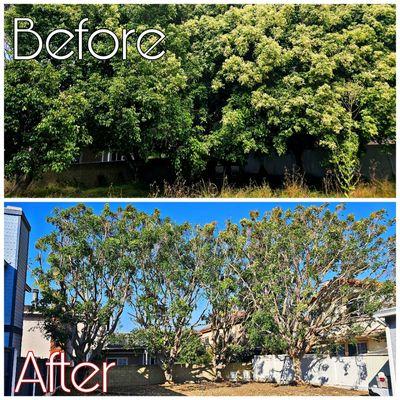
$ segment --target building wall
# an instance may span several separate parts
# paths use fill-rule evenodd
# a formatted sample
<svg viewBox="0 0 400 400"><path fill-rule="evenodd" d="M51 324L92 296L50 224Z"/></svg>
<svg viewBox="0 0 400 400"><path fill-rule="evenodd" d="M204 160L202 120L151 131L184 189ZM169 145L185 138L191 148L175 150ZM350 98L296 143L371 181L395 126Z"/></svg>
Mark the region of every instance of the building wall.
<svg viewBox="0 0 400 400"><path fill-rule="evenodd" d="M360 390L368 390L368 384L375 376L379 371L383 370L388 363L388 355L368 355L348 357L334 357L313 355L309 354L304 357L301 364L302 374L303 379L313 385L321 385L341 387ZM292 363L289 357L285 355L266 355L264 356L255 356L253 363L253 376L254 380L262 382L269 382L290 383L293 379L293 374Z"/></svg>
<svg viewBox="0 0 400 400"><path fill-rule="evenodd" d="M118 358L122 358L127 359L128 365L136 365L136 366L140 365L144 365L144 357L143 353L137 354L129 354L122 352L120 353L115 352L111 353L108 353L104 354L105 359L109 364L110 360Z"/></svg>
<svg viewBox="0 0 400 400"><path fill-rule="evenodd" d="M30 226L21 208L7 207L4 210L4 259L5 263L4 274L4 344L8 359L7 371L5 371L5 394L10 395L13 389L11 383L13 379L14 363L15 357L20 356L22 335L24 302L25 298L26 276L28 256Z"/></svg>
<svg viewBox="0 0 400 400"><path fill-rule="evenodd" d="M368 354L388 355L388 351L386 342L385 338L381 339L371 337L367 339L366 340L368 348Z"/></svg>
<svg viewBox="0 0 400 400"><path fill-rule="evenodd" d="M134 391L135 386L161 384L165 383L164 375L161 369L158 365L144 366L139 366L129 365L125 366L111 368L108 373L108 387L110 392L121 392ZM174 368L174 381L178 383L189 382L195 382L204 380L209 381L213 380L215 376L211 368L207 366L192 366L176 365ZM228 379L231 371L236 371L239 375L243 373L243 369L251 371L252 367L251 363L230 363L223 372L224 377ZM97 382L101 383L102 374L97 374L96 378L92 382Z"/></svg>
<svg viewBox="0 0 400 400"><path fill-rule="evenodd" d="M373 177L380 179L384 178L393 179L396 173L396 153L394 144L386 146L375 144L368 144L363 155L360 160L360 170L362 176L369 178ZM268 174L273 175L280 176L284 175L285 170L292 171L296 164L295 158L291 153L281 156L273 155L261 157L250 155L246 165L244 171L251 174L257 174L262 166ZM311 176L322 178L326 172L325 164L328 159L328 152L322 148L304 150L301 157L302 168L304 169L305 173Z"/></svg>
<svg viewBox="0 0 400 400"><path fill-rule="evenodd" d="M67 170L59 174L53 173L45 173L42 179L33 184L37 187L50 186L59 184L86 187L104 187L132 182L136 178L125 161L111 161L109 162L93 162L73 165ZM372 144L367 146L365 154L360 161L361 175L367 178L394 179L396 171L395 164L395 144L385 147L380 145ZM263 169L271 176L283 177L286 171L291 172L296 166L296 160L293 154L287 154L282 156L274 155L260 157L250 154L246 163L243 168L244 174L258 174ZM325 176L326 170L323 164L327 159L328 153L322 149L310 149L303 152L301 159L302 166L307 175L319 178ZM150 182L161 178L166 179L174 174L172 166L163 160L152 160L141 172L141 179Z"/></svg>
<svg viewBox="0 0 400 400"><path fill-rule="evenodd" d="M4 323L7 325L11 325L13 321L14 297L15 286L16 284L17 270L10 265L6 261L5 265L4 282ZM5 337L5 345L8 345L9 341L8 342L10 334Z"/></svg>
<svg viewBox="0 0 400 400"><path fill-rule="evenodd" d="M4 338L9 340L4 344L13 347L20 353L22 328L23 322L23 314L25 294L26 276L28 256L29 235L30 227L21 209L6 207L4 211L4 257L6 262L5 275L5 325L9 326L6 330L10 329L12 331Z"/></svg>
<svg viewBox="0 0 400 400"><path fill-rule="evenodd" d="M396 370L396 361L395 363L396 357L396 317L397 316L394 315L390 316L385 318L385 319L388 326L388 330L389 330L388 334L389 336L388 341L390 338L391 344L391 349L393 356L392 360L394 361L393 364L393 368L395 372Z"/></svg>
<svg viewBox="0 0 400 400"><path fill-rule="evenodd" d="M105 187L113 184L115 185L130 182L134 179L132 172L131 172L127 163L122 161L117 161L115 162L96 162L84 164L74 164L67 170L59 174L49 172L44 174L42 179L34 184L37 186L48 186L60 184L67 186L67 185L86 187Z"/></svg>
<svg viewBox="0 0 400 400"><path fill-rule="evenodd" d="M22 337L21 356L26 357L28 351L33 351L36 357L43 358L48 358L50 354L51 344L51 340L46 338L42 330L43 323L41 318L34 314L30 313L24 313L23 335Z"/></svg>

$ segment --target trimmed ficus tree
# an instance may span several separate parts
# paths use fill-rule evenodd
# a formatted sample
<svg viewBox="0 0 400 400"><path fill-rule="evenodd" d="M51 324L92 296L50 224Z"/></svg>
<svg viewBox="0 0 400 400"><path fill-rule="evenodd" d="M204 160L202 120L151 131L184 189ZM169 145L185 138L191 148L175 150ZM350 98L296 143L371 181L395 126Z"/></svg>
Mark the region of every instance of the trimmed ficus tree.
<svg viewBox="0 0 400 400"><path fill-rule="evenodd" d="M248 218L243 219L240 225L229 224L223 234L235 261L230 263L231 270L242 288L243 300L255 312L272 316L271 329L264 331L282 348L286 349L293 362L294 382L302 382L300 365L303 356L316 346L336 341L338 335L350 334L352 329L357 330L357 322L360 316L371 316L373 312L393 301L394 297L394 284L391 275L394 265L395 237L386 235L387 229L395 222L386 218L384 211L377 211L367 217L357 220L351 215L343 215L338 207L332 211L326 205L307 207L299 206L292 210L285 211L277 207L260 218L256 211Z"/></svg>
<svg viewBox="0 0 400 400"><path fill-rule="evenodd" d="M144 215L129 206L125 209L119 209L113 212L107 204L99 215L87 206L82 204L66 209L56 209L47 221L53 225L53 231L40 239L36 246L40 252L38 257L39 265L34 271L35 281L42 295L38 307L44 318L44 333L64 350L75 363L91 361L97 358L108 338L116 329L131 293L131 272L135 267L135 243Z"/></svg>
<svg viewBox="0 0 400 400"><path fill-rule="evenodd" d="M202 284L203 290L208 303L208 311L206 315L206 320L211 330L208 347L211 353L215 378L218 382L223 379L223 372L227 365L240 349L247 339L244 330L244 324L250 314L243 310L243 304L240 300L240 284L237 280L230 267L230 262L237 262L237 259L232 260L230 256L234 257L238 255L231 252L229 246L225 245L222 234L215 234L208 239L207 244L209 257L205 266L204 277ZM210 229L214 230L214 225L210 224Z"/></svg>
<svg viewBox="0 0 400 400"><path fill-rule="evenodd" d="M358 219L344 211L342 206L300 206L290 209L275 208L261 216L255 211L238 223L228 222L222 230L217 230L215 223L195 227L188 223L178 224L167 218L162 219L158 211L148 215L129 206L112 211L107 204L99 215L83 204L66 209L56 209L48 219L54 230L39 240L36 247L40 250L39 267L33 272L42 296L38 305L45 318L44 328L46 335L62 348L76 363L96 359L105 344L111 340L124 309L128 305L137 333L130 337L143 343L150 353L158 357L167 382L172 383L175 363L208 360L193 328L206 318L211 326L210 349L217 380L222 377L222 371L240 346L257 347L271 354L286 352L293 361L294 381L301 382L301 361L305 353L337 342L338 337L352 337L366 327L375 311L382 307L392 305L394 300L394 278L395 238L388 233L395 221L388 219L384 211L377 211Z"/></svg>
<svg viewBox="0 0 400 400"><path fill-rule="evenodd" d="M131 302L134 322L146 332L146 342L153 353L158 355L167 383L173 383L173 367L179 358L192 330L200 321L205 310L199 310L199 301L201 297L201 284L203 273L204 259L207 255L204 247L202 238L210 234L207 229L191 227L190 223L176 224L168 219L161 219L156 211L148 220L141 230L141 242L136 256L139 262L138 267L133 270ZM198 313L195 318L196 309Z"/></svg>

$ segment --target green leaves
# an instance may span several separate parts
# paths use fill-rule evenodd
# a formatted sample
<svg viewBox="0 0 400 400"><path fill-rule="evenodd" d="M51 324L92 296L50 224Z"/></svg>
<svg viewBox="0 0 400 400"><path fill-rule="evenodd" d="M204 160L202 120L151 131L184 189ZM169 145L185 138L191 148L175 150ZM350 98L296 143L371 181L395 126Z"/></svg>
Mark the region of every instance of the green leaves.
<svg viewBox="0 0 400 400"><path fill-rule="evenodd" d="M166 55L155 63L144 60L135 52L128 52L128 59L96 60L85 54L83 60L69 59L61 62L40 57L35 61L6 60L5 91L6 175L10 179L24 176L37 177L47 170L58 172L67 168L85 147L95 150L109 149L135 155L135 160L145 160L155 156L167 157L175 167L176 173L195 177L205 171L210 161L245 163L249 153L267 155L301 151L303 147L323 147L329 151L328 164L332 167L345 194L352 190L361 154L369 141L384 143L395 140L395 7L390 5L249 5L242 6L164 5L81 5L37 6L15 5L6 9L6 41L12 44L12 19L18 16L31 17L43 36L57 27L74 28L80 19L89 17L90 27L106 27L118 33L126 26L140 29L158 27L166 34ZM96 45L106 51L110 49L111 42L99 37ZM23 52L31 45L28 38L22 38L20 47Z"/></svg>
<svg viewBox="0 0 400 400"><path fill-rule="evenodd" d="M107 205L99 216L93 210L82 204L66 209L55 209L53 215L47 219L54 227L54 231L38 240L36 246L43 256L39 257L39 265L34 272L41 295L39 308L45 317L45 328L47 335L55 341L75 360L80 362L91 360L99 355L108 336L114 332L117 327L123 310L129 298L131 290L131 276L136 267L134 257L139 230L143 220L144 215L130 208L113 212Z"/></svg>

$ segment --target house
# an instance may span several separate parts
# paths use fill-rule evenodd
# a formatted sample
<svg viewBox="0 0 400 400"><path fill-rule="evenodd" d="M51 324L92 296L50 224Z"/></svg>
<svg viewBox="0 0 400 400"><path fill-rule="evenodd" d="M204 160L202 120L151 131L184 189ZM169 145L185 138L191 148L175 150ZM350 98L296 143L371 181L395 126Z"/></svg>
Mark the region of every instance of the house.
<svg viewBox="0 0 400 400"><path fill-rule="evenodd" d="M335 340L337 345L334 351L338 356L352 356L366 354L383 355L387 355L388 351L385 336L385 329L382 324L373 319L365 317L356 322L359 327L359 333L354 336L349 337L348 334L346 335L344 330L341 332L335 332ZM212 345L213 338L213 334L211 325L206 325L205 327L197 331L203 344L207 347ZM244 314L237 314L233 323L230 334L236 338L244 334L242 324ZM312 352L318 352L320 346L316 346Z"/></svg>
<svg viewBox="0 0 400 400"><path fill-rule="evenodd" d="M136 366L142 365L146 366L151 365L156 365L158 362L157 358L149 354L149 353L145 347L126 348L120 344L107 344L102 351L102 361L106 361L107 363L116 362L116 366L138 365Z"/></svg>
<svg viewBox="0 0 400 400"><path fill-rule="evenodd" d="M396 358L396 307L384 309L378 312L374 315L379 322L383 322L385 329L387 344L389 354L390 372L391 370L393 388L396 386L395 383L396 366L395 362Z"/></svg>
<svg viewBox="0 0 400 400"><path fill-rule="evenodd" d="M41 358L48 358L54 349L51 339L46 337L43 331L44 321L44 316L35 308L35 301L37 301L37 295L38 291L34 289L33 292L33 300L32 305L25 305L24 309L23 320L24 318L21 354L25 358L28 352L33 350L36 357Z"/></svg>
<svg viewBox="0 0 400 400"><path fill-rule="evenodd" d="M388 360L389 368L385 365L375 376L369 383L369 391L370 395L389 396L396 396L397 392L396 379L396 308L394 307L383 309L374 314L377 322L381 324L385 329L388 354Z"/></svg>
<svg viewBox="0 0 400 400"><path fill-rule="evenodd" d="M246 312L241 310L234 310L230 315L226 316L225 320L226 326L231 325L230 333L235 339L240 337L243 333L243 328L242 324L246 316ZM201 329L196 332L200 335L201 340L206 346L212 344L212 339L213 333L211 324L208 324ZM212 318L212 316L209 317Z"/></svg>
<svg viewBox="0 0 400 400"><path fill-rule="evenodd" d="M17 364L17 360L21 353L21 346L23 330L23 313L25 296L25 292L31 290L26 283L26 278L28 257L29 239L31 227L22 209L17 207L6 206L4 210L4 350L5 360L4 358L5 384L4 388L5 395L9 395L13 394L15 383Z"/></svg>
<svg viewBox="0 0 400 400"><path fill-rule="evenodd" d="M388 355L387 345L385 337L385 328L375 320L367 319L360 323L360 333L350 337L344 333L342 337L338 333L336 342L337 346L334 352L337 356L353 356L369 354L372 355Z"/></svg>

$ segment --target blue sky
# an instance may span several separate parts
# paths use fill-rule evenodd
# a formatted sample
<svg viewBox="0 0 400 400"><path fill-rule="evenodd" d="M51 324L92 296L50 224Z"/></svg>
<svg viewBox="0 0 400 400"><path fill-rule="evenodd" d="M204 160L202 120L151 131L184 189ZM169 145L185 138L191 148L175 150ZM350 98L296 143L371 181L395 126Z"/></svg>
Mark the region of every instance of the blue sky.
<svg viewBox="0 0 400 400"><path fill-rule="evenodd" d="M293 208L298 204L307 205L318 205L322 203L314 202L301 203L295 202L257 202L253 201L239 202L154 202L111 202L111 208L115 209L120 206L124 207L128 204L134 205L137 209L150 213L156 208L160 210L163 217L168 216L178 223L188 221L193 224L202 224L213 221L218 222L218 227L222 228L227 220L237 222L248 215L251 210L258 210L261 214L279 205L282 209ZM22 208L31 226L29 250L29 268L31 269L37 266L35 260L37 253L34 245L38 239L52 231L52 226L46 222L46 217L50 215L55 207L67 208L77 204L77 202L59 202L55 203L49 202L6 202L5 206L10 205ZM365 217L374 211L385 208L390 218L395 218L395 202L348 202L344 213L353 213L357 219ZM131 331L132 325L127 310L123 315L119 331ZM101 212L104 202L85 202L97 212ZM32 287L34 283L31 275L28 270L27 283ZM31 297L28 293L24 302L30 303ZM331 202L329 207L334 209L338 202ZM389 234L395 234L395 230L393 226Z"/></svg>

